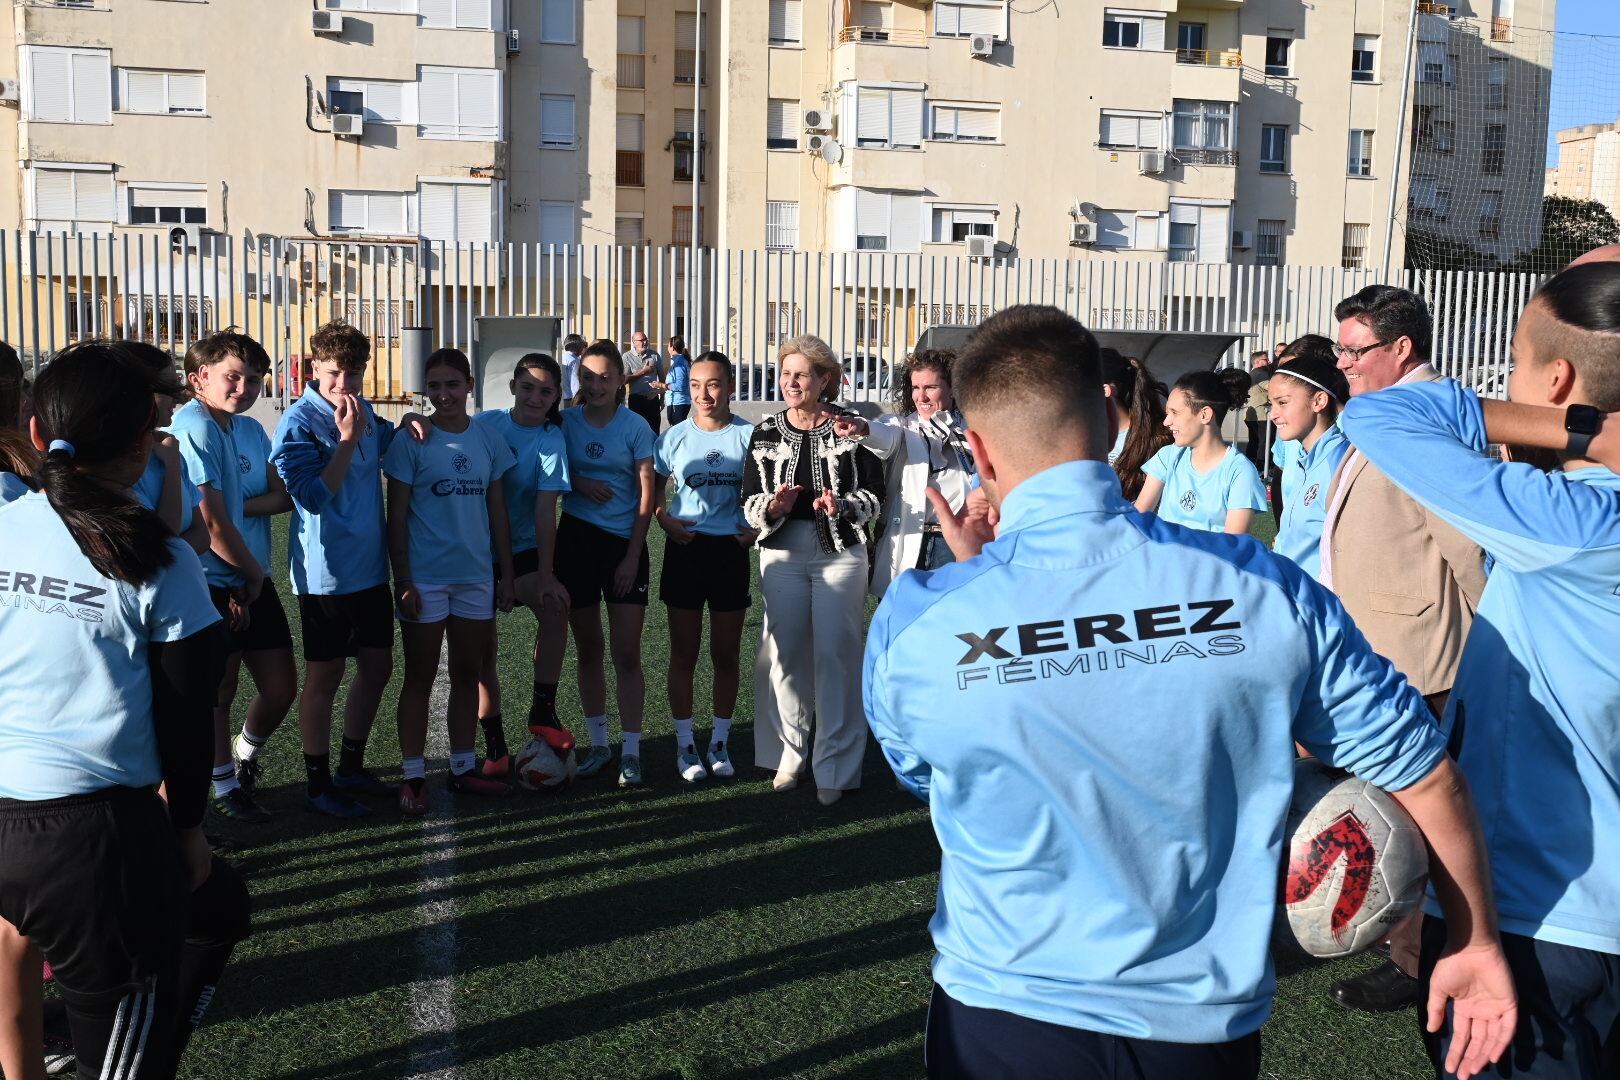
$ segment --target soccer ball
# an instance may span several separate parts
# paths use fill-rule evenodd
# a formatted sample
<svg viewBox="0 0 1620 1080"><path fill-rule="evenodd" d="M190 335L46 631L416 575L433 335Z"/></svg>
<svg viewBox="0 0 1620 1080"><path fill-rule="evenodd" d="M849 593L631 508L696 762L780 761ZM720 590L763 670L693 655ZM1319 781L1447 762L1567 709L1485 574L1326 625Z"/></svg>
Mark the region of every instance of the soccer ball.
<svg viewBox="0 0 1620 1080"><path fill-rule="evenodd" d="M1296 762L1294 791L1286 829L1288 844L1282 882L1283 917L1295 942L1312 957L1331 958L1352 955L1377 943L1421 904L1428 868L1424 838L1408 814L1388 793L1366 781L1329 768L1312 758Z"/></svg>
<svg viewBox="0 0 1620 1080"><path fill-rule="evenodd" d="M519 752L514 765L518 782L525 789L533 791L558 790L572 783L576 775L575 743L573 735L564 729L547 726L541 726L530 730L535 731Z"/></svg>

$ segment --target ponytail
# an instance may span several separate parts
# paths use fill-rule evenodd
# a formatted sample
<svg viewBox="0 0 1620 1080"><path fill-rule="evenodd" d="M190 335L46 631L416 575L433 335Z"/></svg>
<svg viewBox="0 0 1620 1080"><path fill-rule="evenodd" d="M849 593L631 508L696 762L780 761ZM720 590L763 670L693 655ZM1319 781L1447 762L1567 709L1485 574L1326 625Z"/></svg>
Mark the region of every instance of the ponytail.
<svg viewBox="0 0 1620 1080"><path fill-rule="evenodd" d="M21 405L25 379L24 370L16 351L7 343L0 341L0 430L17 428L21 421Z"/></svg>
<svg viewBox="0 0 1620 1080"><path fill-rule="evenodd" d="M1115 399L1120 410L1130 416L1131 424L1125 441L1113 464L1120 481L1123 494L1127 501L1134 502L1146 478L1141 468L1172 438L1163 424L1165 387L1155 380L1143 361L1135 357L1124 357L1125 368L1118 382L1113 382Z"/></svg>
<svg viewBox="0 0 1620 1080"><path fill-rule="evenodd" d="M1219 428L1230 410L1246 405L1252 384L1249 374L1240 368L1227 368L1216 372L1199 370L1187 373L1177 380L1173 389L1181 390L1188 398L1194 411L1209 407L1214 413L1213 426Z"/></svg>
<svg viewBox="0 0 1620 1080"><path fill-rule="evenodd" d="M81 552L103 576L140 586L174 561L167 542L171 535L162 521L127 494L109 487L83 469L130 459L154 425L153 393L165 390L146 362L122 342L89 341L63 349L42 371L34 393L38 436L51 444L34 476Z"/></svg>

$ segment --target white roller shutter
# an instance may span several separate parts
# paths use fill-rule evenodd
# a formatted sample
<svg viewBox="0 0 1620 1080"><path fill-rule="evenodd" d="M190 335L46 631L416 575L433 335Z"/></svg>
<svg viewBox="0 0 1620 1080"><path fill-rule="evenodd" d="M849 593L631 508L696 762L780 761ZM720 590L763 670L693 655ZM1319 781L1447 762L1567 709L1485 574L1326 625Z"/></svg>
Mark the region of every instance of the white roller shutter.
<svg viewBox="0 0 1620 1080"><path fill-rule="evenodd" d="M184 207L207 208L207 194L205 189L186 189L168 188L131 184L128 189L129 195L129 205L133 208L168 207Z"/></svg>
<svg viewBox="0 0 1620 1080"><path fill-rule="evenodd" d="M424 239L454 243L456 239L455 231L456 215L456 185L423 182L419 187L418 206L419 233Z"/></svg>
<svg viewBox="0 0 1620 1080"><path fill-rule="evenodd" d="M1148 250L1163 247L1163 239L1161 235L1163 219L1159 213L1137 213L1135 217L1135 236L1131 246L1137 249Z"/></svg>
<svg viewBox="0 0 1620 1080"><path fill-rule="evenodd" d="M434 27L453 27L455 18L455 0L417 0L419 13L423 26Z"/></svg>
<svg viewBox="0 0 1620 1080"><path fill-rule="evenodd" d="M561 202L543 202L541 206L539 243L543 246L547 245L564 246L573 244L574 207L571 203Z"/></svg>
<svg viewBox="0 0 1620 1080"><path fill-rule="evenodd" d="M457 242L464 244L488 243L492 241L491 228L491 185L457 185L455 189L456 201L455 226Z"/></svg>
<svg viewBox="0 0 1620 1080"><path fill-rule="evenodd" d="M492 0L456 0L456 24L457 28L480 29L491 29L493 25L492 20Z"/></svg>
<svg viewBox="0 0 1620 1080"><path fill-rule="evenodd" d="M541 97L541 125L540 142L543 147L556 148L572 148L575 144L575 101L574 97L546 95Z"/></svg>
<svg viewBox="0 0 1620 1080"><path fill-rule="evenodd" d="M1206 263L1223 263L1227 261L1230 236L1230 212L1227 206L1206 206L1201 207L1198 242L1198 261Z"/></svg>
<svg viewBox="0 0 1620 1080"><path fill-rule="evenodd" d="M332 190L329 194L328 230L333 232L365 229L367 225L367 198L365 193L352 191Z"/></svg>
<svg viewBox="0 0 1620 1080"><path fill-rule="evenodd" d="M24 76L28 84L25 88L28 104L27 119L66 122L73 119L72 67L70 55L66 50L25 46L24 55L28 63Z"/></svg>
<svg viewBox="0 0 1620 1080"><path fill-rule="evenodd" d="M862 88L858 93L857 141L862 142L871 141L888 144L891 138L889 92L885 90L872 90Z"/></svg>
<svg viewBox="0 0 1620 1080"><path fill-rule="evenodd" d="M642 54L645 50L645 19L639 16L618 16L617 28L618 52L628 54Z"/></svg>
<svg viewBox="0 0 1620 1080"><path fill-rule="evenodd" d="M420 72L418 95L419 122L424 138L444 138L456 128L456 79L454 73L445 70L425 69Z"/></svg>
<svg viewBox="0 0 1620 1080"><path fill-rule="evenodd" d="M74 172L76 184L75 196L77 220L83 222L112 222L116 216L116 197L112 171L84 171Z"/></svg>
<svg viewBox="0 0 1620 1080"><path fill-rule="evenodd" d="M802 0L770 0L769 23L769 37L772 42L797 44L802 41Z"/></svg>
<svg viewBox="0 0 1620 1080"><path fill-rule="evenodd" d="M110 51L76 51L71 56L75 121L82 123L109 123L111 119L111 76Z"/></svg>
<svg viewBox="0 0 1620 1080"><path fill-rule="evenodd" d="M888 240L890 233L890 200L889 193L859 189L856 191L855 220L857 237L870 236L881 236Z"/></svg>
<svg viewBox="0 0 1620 1080"><path fill-rule="evenodd" d="M797 127L798 123L797 102L790 100L773 99L768 102L767 113L767 139L790 139L797 140Z"/></svg>
<svg viewBox="0 0 1620 1080"><path fill-rule="evenodd" d="M364 118L367 122L390 123L406 122L407 116L405 101L405 84L399 82L381 81L366 82L363 89L365 105Z"/></svg>
<svg viewBox="0 0 1620 1080"><path fill-rule="evenodd" d="M168 80L168 107L170 112L189 113L201 113L205 111L205 76L199 73L170 73Z"/></svg>
<svg viewBox="0 0 1620 1080"><path fill-rule="evenodd" d="M500 133L499 73L492 71L465 71L458 74L458 120L463 136L478 138L499 139Z"/></svg>
<svg viewBox="0 0 1620 1080"><path fill-rule="evenodd" d="M959 33L966 35L985 33L1000 35L1002 31L1002 13L999 6L964 6L959 7Z"/></svg>
<svg viewBox="0 0 1620 1080"><path fill-rule="evenodd" d="M641 152L644 145L644 117L639 114L618 114L616 125L616 150Z"/></svg>
<svg viewBox="0 0 1620 1080"><path fill-rule="evenodd" d="M45 222L69 222L75 218L75 173L69 170L47 169L34 169L34 215L45 229Z"/></svg>
<svg viewBox="0 0 1620 1080"><path fill-rule="evenodd" d="M921 91L896 90L890 91L892 103L891 128L891 142L895 147L921 147L922 138L923 96Z"/></svg>
<svg viewBox="0 0 1620 1080"><path fill-rule="evenodd" d="M957 132L959 138L986 141L994 140L1000 137L998 111L987 109L963 109L958 113Z"/></svg>
<svg viewBox="0 0 1620 1080"><path fill-rule="evenodd" d="M675 29L675 47L679 50L695 50L697 46L697 18L695 13L685 13L677 12L676 16Z"/></svg>
<svg viewBox="0 0 1620 1080"><path fill-rule="evenodd" d="M124 111L143 114L162 113L168 110L165 88L166 79L162 72L129 70L123 73L123 96L120 104Z"/></svg>
<svg viewBox="0 0 1620 1080"><path fill-rule="evenodd" d="M1097 246L1109 248L1129 248L1131 244L1132 215L1115 211L1097 209L1093 218L1097 231Z"/></svg>
<svg viewBox="0 0 1620 1080"><path fill-rule="evenodd" d="M890 196L890 251L909 253L920 253L923 230L923 207L921 195L905 195L895 194Z"/></svg>
<svg viewBox="0 0 1620 1080"><path fill-rule="evenodd" d="M575 0L541 0L541 41L551 43L571 44L575 41L574 10Z"/></svg>

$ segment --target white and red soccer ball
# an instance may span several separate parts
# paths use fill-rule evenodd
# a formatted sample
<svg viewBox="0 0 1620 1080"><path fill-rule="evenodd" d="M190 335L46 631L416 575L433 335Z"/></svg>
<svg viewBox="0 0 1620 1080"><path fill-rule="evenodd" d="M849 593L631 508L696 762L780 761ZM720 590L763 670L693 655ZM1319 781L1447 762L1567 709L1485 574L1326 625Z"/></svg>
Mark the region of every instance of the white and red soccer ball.
<svg viewBox="0 0 1620 1080"><path fill-rule="evenodd" d="M1296 764L1294 793L1285 832L1287 846L1282 885L1283 918L1295 942L1309 955L1325 958L1348 956L1377 944L1422 903L1428 868L1424 837L1408 814L1387 792L1365 781L1305 758Z"/></svg>
<svg viewBox="0 0 1620 1080"><path fill-rule="evenodd" d="M533 733L517 754L514 765L517 781L523 788L533 791L555 791L566 787L572 783L576 774L575 742L573 734L564 729L547 726L531 728Z"/></svg>

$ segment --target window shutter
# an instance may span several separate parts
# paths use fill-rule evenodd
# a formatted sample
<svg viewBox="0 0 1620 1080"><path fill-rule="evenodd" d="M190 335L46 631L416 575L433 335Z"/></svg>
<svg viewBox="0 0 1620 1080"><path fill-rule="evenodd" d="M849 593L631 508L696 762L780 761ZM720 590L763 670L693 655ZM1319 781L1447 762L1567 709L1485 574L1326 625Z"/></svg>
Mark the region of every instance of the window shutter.
<svg viewBox="0 0 1620 1080"><path fill-rule="evenodd" d="M774 99L768 102L767 119L767 139L796 139L797 101Z"/></svg>
<svg viewBox="0 0 1620 1080"><path fill-rule="evenodd" d="M889 91L860 89L858 99L857 139L861 141L871 140L886 143L890 142Z"/></svg>
<svg viewBox="0 0 1620 1080"><path fill-rule="evenodd" d="M364 93L364 119L369 122L399 123L405 118L403 84L397 82L373 81L365 84Z"/></svg>
<svg viewBox="0 0 1620 1080"><path fill-rule="evenodd" d="M1139 214L1134 219L1135 233L1134 238L1130 240L1128 246L1138 249L1153 249L1161 246L1160 236L1161 218L1158 214Z"/></svg>
<svg viewBox="0 0 1620 1080"><path fill-rule="evenodd" d="M29 118L44 121L68 121L72 119L73 99L71 84L71 67L69 54L59 49L30 48L29 53Z"/></svg>
<svg viewBox="0 0 1620 1080"><path fill-rule="evenodd" d="M860 25L870 27L892 29L892 5L886 0L862 0L860 7Z"/></svg>
<svg viewBox="0 0 1620 1080"><path fill-rule="evenodd" d="M679 50L695 50L697 43L697 19L695 13L677 13L675 32L676 42L675 47Z"/></svg>
<svg viewBox="0 0 1620 1080"><path fill-rule="evenodd" d="M694 115L691 109L676 109L675 114L674 130L677 138L693 139Z"/></svg>
<svg viewBox="0 0 1620 1080"><path fill-rule="evenodd" d="M366 199L363 193L333 189L329 194L328 229L333 231L363 228L366 224Z"/></svg>
<svg viewBox="0 0 1620 1080"><path fill-rule="evenodd" d="M457 28L488 29L492 28L492 0L456 0L456 24Z"/></svg>
<svg viewBox="0 0 1620 1080"><path fill-rule="evenodd" d="M574 39L574 0L541 0L541 41L555 43L572 43Z"/></svg>
<svg viewBox="0 0 1620 1080"><path fill-rule="evenodd" d="M889 250L910 253L920 252L922 232L922 199L920 195L890 195L890 237Z"/></svg>
<svg viewBox="0 0 1620 1080"><path fill-rule="evenodd" d="M201 113L205 111L205 78L202 74L174 73L168 76L168 107L170 112L180 112Z"/></svg>
<svg viewBox="0 0 1620 1080"><path fill-rule="evenodd" d="M645 22L643 17L619 16L617 26L618 52L629 54L644 54Z"/></svg>
<svg viewBox="0 0 1620 1080"><path fill-rule="evenodd" d="M123 99L120 106L126 111L137 113L159 113L167 111L165 96L165 78L161 72L139 71L124 71Z"/></svg>
<svg viewBox="0 0 1620 1080"><path fill-rule="evenodd" d="M989 6L961 6L959 10L959 32L964 35L988 33L1000 36L1002 28L1001 13L999 7Z"/></svg>
<svg viewBox="0 0 1620 1080"><path fill-rule="evenodd" d="M1142 50L1163 51L1165 47L1165 18L1146 17L1142 19L1141 46Z"/></svg>
<svg viewBox="0 0 1620 1080"><path fill-rule="evenodd" d="M425 183L420 186L418 202L419 234L428 240L455 242L455 223L456 219L455 198L456 186L447 184Z"/></svg>
<svg viewBox="0 0 1620 1080"><path fill-rule="evenodd" d="M1139 118L1139 137L1141 141L1139 145L1151 149L1160 149L1164 146L1163 133L1163 116Z"/></svg>
<svg viewBox="0 0 1620 1080"><path fill-rule="evenodd" d="M619 216L616 220L615 240L618 245L629 247L640 247L644 241L644 219L639 216Z"/></svg>
<svg viewBox="0 0 1620 1080"><path fill-rule="evenodd" d="M889 236L889 193L858 189L856 193L856 232L858 236Z"/></svg>
<svg viewBox="0 0 1620 1080"><path fill-rule="evenodd" d="M78 221L111 222L116 218L116 201L112 171L78 171L69 173L75 180L75 205L73 217Z"/></svg>
<svg viewBox="0 0 1620 1080"><path fill-rule="evenodd" d="M616 126L616 150L640 152L643 148L644 118L639 114L618 114Z"/></svg>
<svg viewBox="0 0 1620 1080"><path fill-rule="evenodd" d="M801 0L770 0L769 21L769 39L774 42L799 43L802 39L802 11Z"/></svg>
<svg viewBox="0 0 1620 1080"><path fill-rule="evenodd" d="M1201 210L1198 241L1198 261L1206 263L1225 263L1228 259L1228 246L1230 238L1230 215L1228 206L1202 206Z"/></svg>
<svg viewBox="0 0 1620 1080"><path fill-rule="evenodd" d="M963 138L983 140L993 140L999 137L999 114L996 110L982 109L967 109L959 111L957 124L959 137Z"/></svg>
<svg viewBox="0 0 1620 1080"><path fill-rule="evenodd" d="M573 146L575 139L575 103L573 97L547 96L541 99L541 143L545 146Z"/></svg>
<svg viewBox="0 0 1620 1080"><path fill-rule="evenodd" d="M71 56L74 121L82 123L108 123L111 119L111 81L110 52L74 52Z"/></svg>
<svg viewBox="0 0 1620 1080"><path fill-rule="evenodd" d="M455 74L447 71L423 70L419 78L419 122L424 134L430 137L444 137L454 132L457 119Z"/></svg>
<svg viewBox="0 0 1620 1080"><path fill-rule="evenodd" d="M465 184L455 186L455 231L458 242L463 244L486 243L491 241L491 199L492 185L475 185Z"/></svg>
<svg viewBox="0 0 1620 1080"><path fill-rule="evenodd" d="M923 95L921 91L897 91L892 91L892 143L897 146L920 147L922 138Z"/></svg>
<svg viewBox="0 0 1620 1080"><path fill-rule="evenodd" d="M498 73L494 71L466 71L457 73L457 120L461 134L496 139L500 137L498 90Z"/></svg>
<svg viewBox="0 0 1620 1080"><path fill-rule="evenodd" d="M1093 216L1097 229L1099 247L1125 248L1131 246L1130 229L1127 216L1115 211L1098 209Z"/></svg>
<svg viewBox="0 0 1620 1080"><path fill-rule="evenodd" d="M566 246L573 243L573 219L574 209L572 204L561 202L543 202L541 206L541 214L540 245Z"/></svg>
<svg viewBox="0 0 1620 1080"><path fill-rule="evenodd" d="M34 217L39 220L41 228L50 228L45 222L56 222L67 223L74 218L74 173L68 170L50 169L34 169Z"/></svg>
<svg viewBox="0 0 1620 1080"><path fill-rule="evenodd" d="M418 0L418 11L424 26L433 27L453 27L455 23L455 0Z"/></svg>
<svg viewBox="0 0 1620 1080"><path fill-rule="evenodd" d="M403 235L407 230L408 196L404 193L374 193L370 196L368 220L371 231L392 235Z"/></svg>

